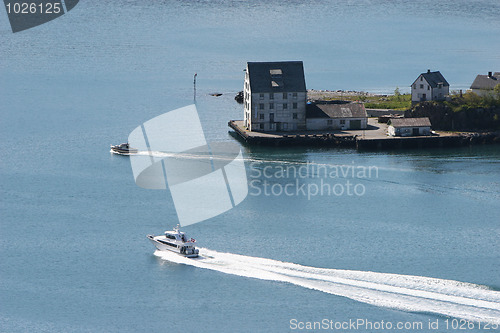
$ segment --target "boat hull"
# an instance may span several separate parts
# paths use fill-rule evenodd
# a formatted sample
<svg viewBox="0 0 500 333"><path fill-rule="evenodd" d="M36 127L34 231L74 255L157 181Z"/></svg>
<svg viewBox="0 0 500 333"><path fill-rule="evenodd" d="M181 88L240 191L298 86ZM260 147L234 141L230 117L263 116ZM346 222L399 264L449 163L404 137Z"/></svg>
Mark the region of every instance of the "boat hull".
<svg viewBox="0 0 500 333"><path fill-rule="evenodd" d="M181 249L182 248L177 245L176 244L174 248L174 244L170 243L160 240L158 236L148 235L147 238L153 243L157 250L162 251L168 251L173 252L181 256L189 258L195 258L199 256L198 251L199 250L193 250L196 252L188 254L184 253L181 253Z"/></svg>
<svg viewBox="0 0 500 333"><path fill-rule="evenodd" d="M111 150L110 150L112 153L124 155L129 155L134 154L138 152L138 149L131 147L130 147L129 143L121 143L123 144L113 145L110 146Z"/></svg>
<svg viewBox="0 0 500 333"><path fill-rule="evenodd" d="M139 151L136 149L125 149L115 148L111 148L110 152L115 153L113 154L125 155L129 155L137 153Z"/></svg>

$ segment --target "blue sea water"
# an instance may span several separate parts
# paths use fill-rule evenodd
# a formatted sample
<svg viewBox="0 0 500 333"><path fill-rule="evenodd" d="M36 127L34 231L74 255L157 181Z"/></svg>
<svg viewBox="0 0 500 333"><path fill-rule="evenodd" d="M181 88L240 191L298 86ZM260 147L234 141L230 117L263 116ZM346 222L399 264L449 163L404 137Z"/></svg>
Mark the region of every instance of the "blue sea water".
<svg viewBox="0 0 500 333"><path fill-rule="evenodd" d="M274 1L108 1L82 1L69 14L38 27L13 35L4 10L0 10L0 192L0 332L140 332L150 330L206 332L290 332L290 320L307 321L364 319L373 322L423 322L423 328L405 331L431 332L428 322L438 320L440 331L446 331L447 310L484 314L482 307L435 303L436 311L414 311L424 297L402 298L398 308L386 306L396 294L363 289L360 296L345 286L339 293L315 268L361 271L370 283L380 283L380 276L368 272L416 276L436 278L437 286L425 287L426 278L405 278L404 291L419 285L425 293L433 290L440 296L461 289L445 279L475 284L466 291L500 290L500 150L498 146L479 146L451 149L381 152L358 152L348 149L243 147L250 178L258 189L265 179L277 190L297 179L259 176L255 170L275 170L284 166L375 167L378 172L370 177L323 177L328 184L344 184L348 179L366 191L361 195L257 195L255 187L243 203L219 217L185 228L216 261L203 264L185 264L155 256L145 234L161 232L178 223L170 192L145 190L135 186L128 158L108 154L108 145L124 141L132 129L159 114L193 103L192 79L198 73L197 105L207 141L234 141L227 128L227 119L242 119L242 109L232 98L241 88L246 61L304 60L308 88L359 90L388 93L399 87L406 90L418 74L429 68L442 71L453 89L466 89L477 74L500 70L500 3L494 0L464 1ZM298 180L305 185L320 184L314 172ZM342 271L327 271L330 277L340 278ZM312 267L299 269L277 261ZM211 92L222 92L222 97L210 97ZM470 332L485 331L476 325ZM357 283L352 275L347 282Z"/></svg>

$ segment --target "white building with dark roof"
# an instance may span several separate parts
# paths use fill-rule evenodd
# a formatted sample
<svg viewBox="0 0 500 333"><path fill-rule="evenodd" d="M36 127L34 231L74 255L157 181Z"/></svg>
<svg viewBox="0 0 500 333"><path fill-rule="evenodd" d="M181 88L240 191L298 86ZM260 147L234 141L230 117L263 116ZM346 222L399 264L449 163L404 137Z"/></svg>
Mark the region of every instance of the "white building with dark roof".
<svg viewBox="0 0 500 333"><path fill-rule="evenodd" d="M424 135L427 136L431 134L431 123L428 117L424 117L420 118L398 118L390 119L388 123L388 134L391 136L420 136Z"/></svg>
<svg viewBox="0 0 500 333"><path fill-rule="evenodd" d="M364 105L357 103L338 104L330 103L312 103L306 105L306 124L307 130L342 130L363 129L367 129L367 121L368 117Z"/></svg>
<svg viewBox="0 0 500 333"><path fill-rule="evenodd" d="M449 95L449 85L443 75L438 71L432 72L429 70L425 73L421 73L413 83L411 86L412 104L425 101L436 100L436 101L445 100L446 96Z"/></svg>
<svg viewBox="0 0 500 333"><path fill-rule="evenodd" d="M244 126L251 131L285 131L302 130L306 129L306 100L307 96L303 65L302 61L287 61L283 62L247 62L244 86Z"/></svg>
<svg viewBox="0 0 500 333"><path fill-rule="evenodd" d="M484 96L488 94L492 94L494 89L496 85L500 84L500 72L491 73L493 72L488 72L488 75L477 75L475 79L470 88L472 92L473 92L480 96Z"/></svg>

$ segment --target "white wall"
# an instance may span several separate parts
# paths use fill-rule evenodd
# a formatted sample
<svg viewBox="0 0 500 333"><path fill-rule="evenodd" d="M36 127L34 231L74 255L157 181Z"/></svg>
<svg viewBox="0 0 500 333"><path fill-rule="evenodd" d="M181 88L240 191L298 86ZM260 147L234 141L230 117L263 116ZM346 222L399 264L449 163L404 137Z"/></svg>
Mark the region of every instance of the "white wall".
<svg viewBox="0 0 500 333"><path fill-rule="evenodd" d="M396 136L396 132L394 126L390 125L388 128L388 134L391 136Z"/></svg>
<svg viewBox="0 0 500 333"><path fill-rule="evenodd" d="M282 131L302 130L306 128L306 122L305 118L306 110L306 92L297 92L294 98L294 92L287 92L285 99L283 93L274 93L272 98L270 93L249 92L249 104L244 107L250 109L245 114L250 114L250 130L263 131L276 131L280 125ZM275 123L282 123L273 125L270 122L271 113L273 114ZM294 114L298 115L295 120ZM296 102L296 108L293 107ZM263 128L260 127L263 123ZM284 105L286 103L286 109Z"/></svg>
<svg viewBox="0 0 500 333"><path fill-rule="evenodd" d="M449 86L442 86L441 88L437 87L433 89L431 89L432 91L432 99L435 100L444 100L446 95L449 95ZM440 95L441 93L441 97Z"/></svg>
<svg viewBox="0 0 500 333"><path fill-rule="evenodd" d="M391 124L388 128L388 134L392 136L413 136L413 128L415 127L409 127L395 128ZM418 127L419 129L419 135L426 136L430 135L431 128L429 127Z"/></svg>
<svg viewBox="0 0 500 333"><path fill-rule="evenodd" d="M307 118L306 121L306 126L307 130L329 130L340 129L338 120L332 120L332 124L328 126L327 122L328 118Z"/></svg>
<svg viewBox="0 0 500 333"><path fill-rule="evenodd" d="M340 123L341 119L337 118L308 118L306 121L306 126L307 130L339 130L343 128L347 130L350 129L350 120L361 120L361 129L366 129L367 125L367 118L350 118L342 119L345 121L345 125ZM332 124L328 124L328 120L332 120Z"/></svg>
<svg viewBox="0 0 500 333"><path fill-rule="evenodd" d="M412 86L411 88L412 94L412 102L420 102L421 100L421 96L426 93L426 100L431 100L432 98L432 92L430 86L423 76L421 75L420 75ZM423 84L423 88L419 87Z"/></svg>
<svg viewBox="0 0 500 333"><path fill-rule="evenodd" d="M493 95L494 94L494 90L490 89L471 89L471 91L479 96L483 96L482 97L489 95Z"/></svg>

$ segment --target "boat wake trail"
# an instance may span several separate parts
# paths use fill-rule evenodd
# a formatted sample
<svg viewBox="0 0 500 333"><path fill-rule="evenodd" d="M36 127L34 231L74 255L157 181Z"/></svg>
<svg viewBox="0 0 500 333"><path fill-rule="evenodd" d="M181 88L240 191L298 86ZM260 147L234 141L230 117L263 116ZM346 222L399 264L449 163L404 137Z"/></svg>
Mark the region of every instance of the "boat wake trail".
<svg viewBox="0 0 500 333"><path fill-rule="evenodd" d="M200 248L201 257L194 259L186 258L169 251L156 251L155 255L167 261L194 266L240 276L268 280L285 282L335 295L346 297L364 303L406 311L432 313L464 319L477 322L487 322L493 324L500 324L500 292L492 290L485 286L455 281L418 276L402 275L395 274L320 268L311 267L269 259L226 253Z"/></svg>

